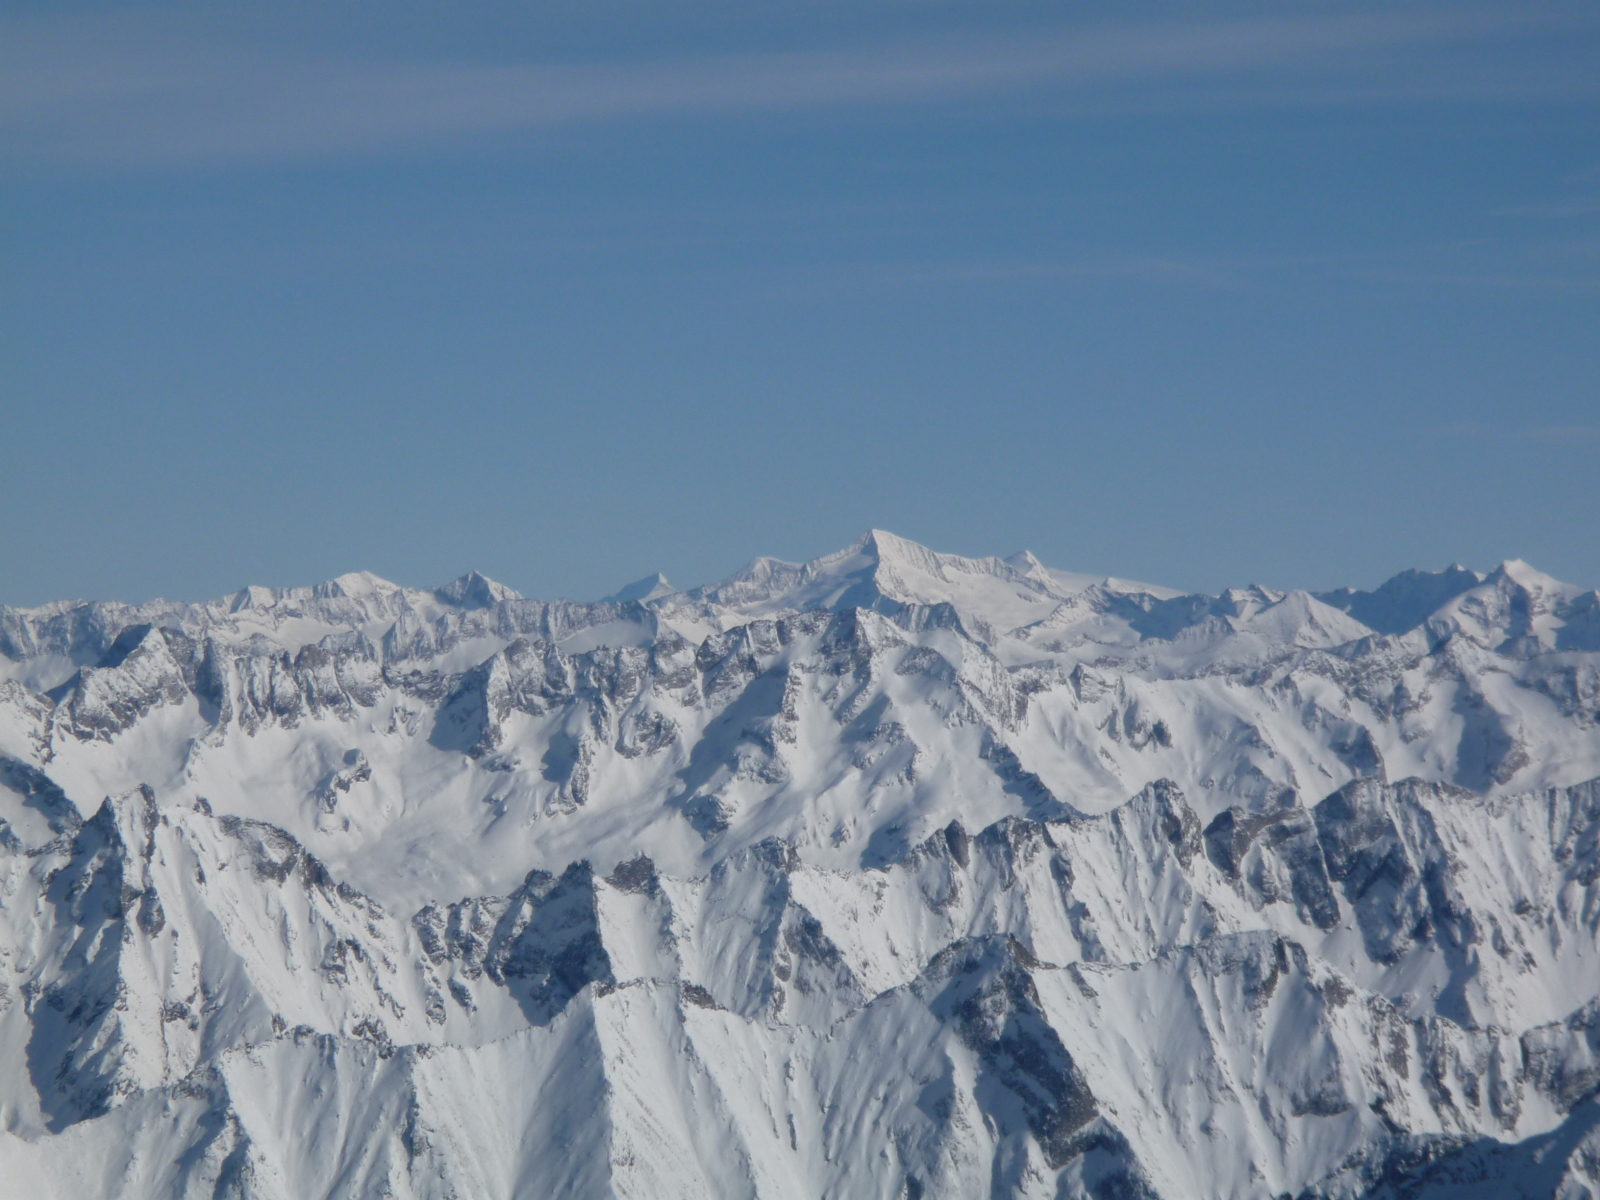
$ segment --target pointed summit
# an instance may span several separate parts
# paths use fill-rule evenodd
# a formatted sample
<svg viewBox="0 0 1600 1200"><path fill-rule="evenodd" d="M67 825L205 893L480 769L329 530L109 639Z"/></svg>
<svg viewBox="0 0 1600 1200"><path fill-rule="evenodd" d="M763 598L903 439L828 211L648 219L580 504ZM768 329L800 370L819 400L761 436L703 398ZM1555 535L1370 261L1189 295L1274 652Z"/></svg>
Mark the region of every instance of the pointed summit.
<svg viewBox="0 0 1600 1200"><path fill-rule="evenodd" d="M1346 588L1314 594L1318 600L1347 613L1376 632L1393 635L1403 634L1421 625L1451 601L1482 584L1484 577L1456 563L1442 571L1406 570L1392 577L1371 592Z"/></svg>
<svg viewBox="0 0 1600 1200"><path fill-rule="evenodd" d="M965 617L975 617L985 626L1003 632L1038 620L1056 607L1065 595L1036 573L996 557L972 558L938 552L884 530L872 529L845 549L800 565L769 558L757 559L722 583L694 591L693 599L735 612L742 618L813 609L840 611L862 607L893 615L907 609L949 605Z"/></svg>
<svg viewBox="0 0 1600 1200"><path fill-rule="evenodd" d="M1501 580L1507 580L1534 596L1557 598L1570 598L1581 593L1582 589L1562 582L1542 572L1521 559L1507 559L1485 578L1485 583L1496 583Z"/></svg>
<svg viewBox="0 0 1600 1200"><path fill-rule="evenodd" d="M456 607L468 609L479 609L490 608L503 601L521 599L520 594L476 571L471 571L448 584L435 589L433 595L441 601Z"/></svg>
<svg viewBox="0 0 1600 1200"><path fill-rule="evenodd" d="M232 613L244 612L249 610L269 608L277 598L273 589L259 585L249 585L234 593L227 601L228 611Z"/></svg>
<svg viewBox="0 0 1600 1200"><path fill-rule="evenodd" d="M674 593L676 591L664 575L657 572L630 583L616 592L602 598L601 603L619 604L634 601L646 603Z"/></svg>
<svg viewBox="0 0 1600 1200"><path fill-rule="evenodd" d="M1026 573L1033 570L1045 570L1043 563L1030 550L1024 549L1004 559L1007 563Z"/></svg>

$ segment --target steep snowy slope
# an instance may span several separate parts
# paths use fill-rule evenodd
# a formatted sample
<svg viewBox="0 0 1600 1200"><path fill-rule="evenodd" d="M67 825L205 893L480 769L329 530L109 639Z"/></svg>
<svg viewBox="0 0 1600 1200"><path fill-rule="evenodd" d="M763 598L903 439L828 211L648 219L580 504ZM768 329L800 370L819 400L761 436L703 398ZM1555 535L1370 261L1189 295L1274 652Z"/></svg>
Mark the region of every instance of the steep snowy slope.
<svg viewBox="0 0 1600 1200"><path fill-rule="evenodd" d="M60 604L0 612L0 1173L14 1193L43 1197L965 1197L1594 1196L1600 1173L1600 599L1513 562L1491 571L1408 572L1372 592L1284 593L1256 585L1208 597L1047 569L1030 555L965 560L880 533L804 566L762 558L723 583L682 593L653 575L594 605L531 601L477 574L429 591L353 574L311 589L248 589L212 604Z"/></svg>

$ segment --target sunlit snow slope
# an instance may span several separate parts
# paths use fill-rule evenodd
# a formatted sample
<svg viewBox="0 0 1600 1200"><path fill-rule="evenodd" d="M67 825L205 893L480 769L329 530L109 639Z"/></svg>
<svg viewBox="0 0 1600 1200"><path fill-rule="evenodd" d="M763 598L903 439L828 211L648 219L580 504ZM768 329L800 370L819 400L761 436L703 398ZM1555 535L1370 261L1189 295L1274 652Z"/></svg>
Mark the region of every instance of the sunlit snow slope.
<svg viewBox="0 0 1600 1200"><path fill-rule="evenodd" d="M801 566L762 558L723 583L682 592L653 575L594 605L530 601L476 574L427 592L356 574L303 590L248 589L210 604L61 603L0 614L0 1195L45 1198L591 1197L933 1200L942 1197L1591 1197L1600 1178L1600 599L1522 565L1403 574L1373 592L1281 593L1258 585L1209 596L1049 570L1032 557L961 559L875 531L844 551Z"/></svg>

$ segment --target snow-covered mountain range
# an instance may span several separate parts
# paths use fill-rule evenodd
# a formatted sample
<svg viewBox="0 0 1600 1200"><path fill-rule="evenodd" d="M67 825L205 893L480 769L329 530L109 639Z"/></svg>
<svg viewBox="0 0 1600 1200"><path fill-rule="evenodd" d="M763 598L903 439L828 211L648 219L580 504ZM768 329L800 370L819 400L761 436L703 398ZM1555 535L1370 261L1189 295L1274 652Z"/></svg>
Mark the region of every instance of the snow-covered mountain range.
<svg viewBox="0 0 1600 1200"><path fill-rule="evenodd" d="M1285 593L1254 586L1209 596L1047 569L1030 555L967 560L879 533L803 566L761 558L725 582L681 592L654 575L593 604L529 600L475 573L437 590L405 589L364 573L297 590L249 588L210 604L65 603L0 611L0 1194L45 1198L582 1197L932 1200L947 1197L1594 1197L1600 1185L1600 598L1511 561L1491 571L1406 572L1371 592Z"/></svg>

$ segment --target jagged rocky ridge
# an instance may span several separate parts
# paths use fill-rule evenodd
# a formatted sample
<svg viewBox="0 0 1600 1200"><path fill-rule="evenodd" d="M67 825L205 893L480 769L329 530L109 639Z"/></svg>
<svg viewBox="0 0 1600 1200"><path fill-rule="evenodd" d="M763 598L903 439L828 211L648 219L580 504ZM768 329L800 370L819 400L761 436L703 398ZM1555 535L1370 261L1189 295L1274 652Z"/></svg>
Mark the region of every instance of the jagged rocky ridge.
<svg viewBox="0 0 1600 1200"><path fill-rule="evenodd" d="M308 590L248 589L214 604L62 604L0 613L0 1175L22 1194L68 1197L965 1197L1594 1196L1600 1175L1600 599L1511 562L1492 572L1408 572L1371 593L1286 594L1255 586L1211 597L1048 570L1030 556L963 560L875 532L844 552L802 566L761 559L723 584L681 593L654 576L593 605L528 601L476 574L430 592L354 575Z"/></svg>

